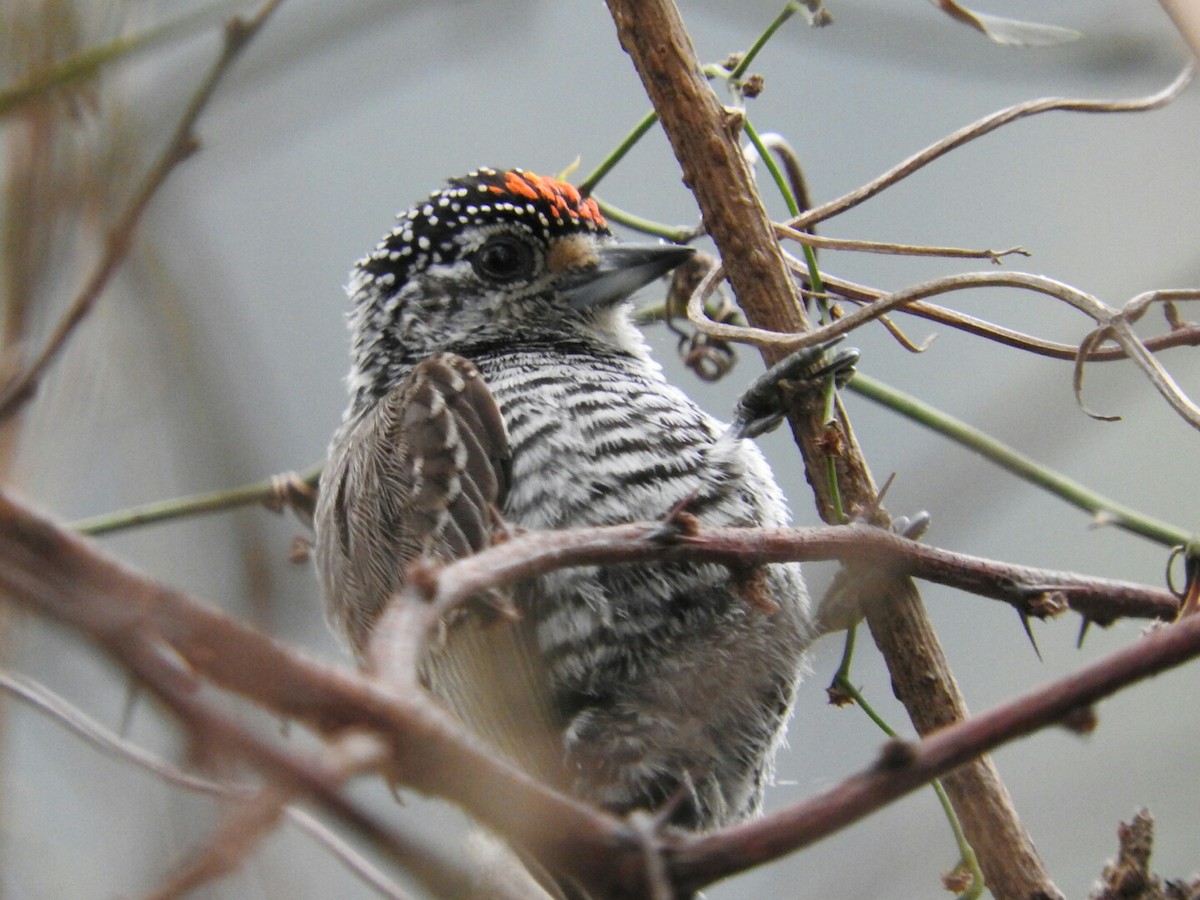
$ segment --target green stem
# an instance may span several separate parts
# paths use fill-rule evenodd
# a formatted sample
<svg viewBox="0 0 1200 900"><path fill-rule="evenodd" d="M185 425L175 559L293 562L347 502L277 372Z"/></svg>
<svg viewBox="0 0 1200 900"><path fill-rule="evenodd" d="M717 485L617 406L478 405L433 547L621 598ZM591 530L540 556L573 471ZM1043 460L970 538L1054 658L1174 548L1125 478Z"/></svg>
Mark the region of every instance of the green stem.
<svg viewBox="0 0 1200 900"><path fill-rule="evenodd" d="M650 220L624 210L598 198L594 198L605 218L636 231L656 236L677 244L685 244L699 237L698 229L694 227L668 225Z"/></svg>
<svg viewBox="0 0 1200 900"><path fill-rule="evenodd" d="M773 155L763 143L748 119L743 122L743 129L765 165L785 201L791 218L795 218L800 215L799 205L790 186L775 160ZM814 248L808 245L802 245L802 250L809 273L808 277L812 290L819 294L824 294L825 288L818 267Z"/></svg>
<svg viewBox="0 0 1200 900"><path fill-rule="evenodd" d="M743 121L742 127L748 138L756 149L762 161L767 168L785 202L791 218L795 218L800 214L799 205L786 178L780 169L772 154L761 140L757 132L748 120Z"/></svg>
<svg viewBox="0 0 1200 900"><path fill-rule="evenodd" d="M608 173L658 121L657 113L652 110L639 122L613 151L603 160L599 166L578 185L578 189L585 196L589 196L596 186Z"/></svg>
<svg viewBox="0 0 1200 900"><path fill-rule="evenodd" d="M955 900L974 900L981 896L985 882L975 854L962 829L961 824L940 781L935 779L931 784L953 833L962 864L970 871L973 883L967 891L959 895ZM894 739L899 736L865 699L859 690L853 686L843 668L848 662L848 654L853 651L853 632L848 635L846 653L834 681L836 688L851 698L876 725L889 737Z"/></svg>
<svg viewBox="0 0 1200 900"><path fill-rule="evenodd" d="M836 461L833 455L828 455L826 459L826 475L829 487L830 501L835 517L835 524L841 524L847 521L847 517L842 500L838 479ZM831 374L827 377L825 386L823 418L825 427L830 427L836 421L835 404L837 391L835 375Z"/></svg>
<svg viewBox="0 0 1200 900"><path fill-rule="evenodd" d="M940 780L935 779L931 784L951 828L960 856L960 866L966 868L971 876L971 886L965 891L957 895L956 900L975 900L982 896L985 885L985 877L979 865L977 857L963 830L949 798Z"/></svg>
<svg viewBox="0 0 1200 900"><path fill-rule="evenodd" d="M733 70L729 72L728 79L736 81L742 77L755 58L778 29L802 7L796 2L788 2L763 33L758 37Z"/></svg>
<svg viewBox="0 0 1200 900"><path fill-rule="evenodd" d="M1183 530L1112 500L1061 474L1042 465L981 431L914 397L858 372L847 385L850 390L881 404L923 425L978 453L1015 475L1043 488L1071 504L1090 513L1102 521L1168 546L1186 544L1191 536Z"/></svg>
<svg viewBox="0 0 1200 900"><path fill-rule="evenodd" d="M849 682L849 674L855 648L857 631L857 623L853 623L847 628L842 657L833 679L833 685L838 686Z"/></svg>
<svg viewBox="0 0 1200 900"><path fill-rule="evenodd" d="M266 501L277 495L278 480L271 478L232 489L163 500L78 521L65 526L78 532L94 536L200 514L223 511ZM315 489L322 467L317 464L296 476L306 484Z"/></svg>
<svg viewBox="0 0 1200 900"><path fill-rule="evenodd" d="M657 114L652 110L644 116L622 141L577 187L584 196L590 195L597 185L649 130L658 120ZM788 2L785 7L745 53L741 61L726 77L732 80L740 78L754 59L782 24L802 8L798 2Z"/></svg>

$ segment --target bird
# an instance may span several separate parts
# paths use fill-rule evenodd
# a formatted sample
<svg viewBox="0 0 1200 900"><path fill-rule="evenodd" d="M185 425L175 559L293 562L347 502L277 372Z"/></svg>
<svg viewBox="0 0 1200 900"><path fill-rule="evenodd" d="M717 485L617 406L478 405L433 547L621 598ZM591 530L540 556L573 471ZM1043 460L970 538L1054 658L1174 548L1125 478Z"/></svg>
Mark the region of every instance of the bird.
<svg viewBox="0 0 1200 900"><path fill-rule="evenodd" d="M626 244L616 240L596 202L565 181L518 169L481 168L449 182L409 210L354 269L349 283L351 348L348 407L330 445L314 518L314 557L330 620L362 658L377 620L418 560L455 561L494 542L498 525L535 531L659 520L683 508L702 526L778 527L790 523L783 494L747 429L720 422L668 382L629 313L632 294L689 260L691 249L669 244ZM672 561L568 568L539 576L512 587L516 622L470 613L456 618L424 652L421 679L435 698L512 763L579 799L621 816L647 810L680 830L707 831L758 815L816 629L799 564L768 564L753 572L753 597L747 599L746 574L715 563Z"/></svg>

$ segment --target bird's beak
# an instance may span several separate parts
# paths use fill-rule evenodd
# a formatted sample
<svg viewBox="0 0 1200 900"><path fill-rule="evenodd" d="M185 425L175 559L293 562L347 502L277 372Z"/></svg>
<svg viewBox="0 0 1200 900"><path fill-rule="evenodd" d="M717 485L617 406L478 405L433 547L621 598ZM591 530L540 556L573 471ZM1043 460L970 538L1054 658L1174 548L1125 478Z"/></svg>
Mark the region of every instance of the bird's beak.
<svg viewBox="0 0 1200 900"><path fill-rule="evenodd" d="M561 290L575 310L605 307L626 299L638 289L682 264L694 254L692 248L673 245L625 245L615 244L599 248L596 252L597 259L594 265L566 273L562 277Z"/></svg>

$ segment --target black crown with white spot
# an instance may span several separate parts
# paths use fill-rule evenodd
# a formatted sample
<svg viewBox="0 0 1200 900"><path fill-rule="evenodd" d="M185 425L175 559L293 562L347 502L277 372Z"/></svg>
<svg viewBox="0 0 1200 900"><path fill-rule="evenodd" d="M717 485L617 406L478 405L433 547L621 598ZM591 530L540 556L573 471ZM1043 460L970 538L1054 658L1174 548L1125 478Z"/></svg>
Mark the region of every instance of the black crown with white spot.
<svg viewBox="0 0 1200 900"><path fill-rule="evenodd" d="M426 201L398 216L398 223L369 256L357 263L356 280L359 286L372 285L387 294L404 283L412 273L430 265L455 261L461 252L461 243L456 239L465 228L513 222L543 231L547 238L574 233L611 234L594 199L583 197L573 185L519 169L497 170L483 167L462 177L451 179L446 187L430 195Z"/></svg>

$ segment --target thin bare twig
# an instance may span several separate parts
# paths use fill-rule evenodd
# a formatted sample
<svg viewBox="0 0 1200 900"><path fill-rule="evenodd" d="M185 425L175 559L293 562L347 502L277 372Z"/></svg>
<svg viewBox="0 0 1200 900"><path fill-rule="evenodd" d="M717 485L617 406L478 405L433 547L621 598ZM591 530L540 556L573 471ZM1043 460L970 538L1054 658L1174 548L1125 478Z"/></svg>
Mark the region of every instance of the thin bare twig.
<svg viewBox="0 0 1200 900"><path fill-rule="evenodd" d="M168 784L195 792L237 800L249 799L255 792L253 785L214 781L182 770L108 729L44 686L0 670L0 688L56 722L101 751L145 769ZM384 896L397 900L406 900L407 895L373 864L335 832L312 815L295 806L284 806L283 814L289 822L337 859L354 875Z"/></svg>
<svg viewBox="0 0 1200 900"><path fill-rule="evenodd" d="M1194 74L1194 66L1190 64L1165 88L1153 94L1129 100L1085 100L1065 98L1047 98L1021 103L992 114L962 128L915 154L873 180L841 197L816 207L791 220L787 224L796 229L801 230L849 210L895 184L950 151L1009 123L1045 112L1058 111L1093 113L1143 112L1158 109L1176 99L1189 84Z"/></svg>
<svg viewBox="0 0 1200 900"><path fill-rule="evenodd" d="M996 324L957 310L952 310L920 300L907 302L902 312L927 319L1019 349L1038 355L1075 362L1080 356L1080 346L1047 340ZM827 289L836 296L856 303L871 304L891 295L887 291L863 285L822 272L822 277ZM1142 343L1152 352L1182 346L1200 346L1200 326L1169 321L1171 330L1166 334L1145 338ZM1089 362L1105 362L1129 359L1122 347L1109 348L1097 347L1087 351L1083 357ZM788 255L789 264L795 273L803 278L809 274L807 265L796 257ZM713 289L706 286L708 293Z"/></svg>
<svg viewBox="0 0 1200 900"><path fill-rule="evenodd" d="M800 333L780 333L758 328L714 322L704 313L704 303L724 272L718 267L706 274L688 301L688 320L705 335L729 342L740 342L789 351L815 346L845 334L896 309L907 309L914 301L955 291L989 287L1021 288L1050 296L1067 303L1092 318L1099 326L1087 335L1076 352L1074 383L1076 398L1083 410L1095 418L1111 419L1088 410L1082 399L1083 365L1102 343L1112 341L1119 345L1123 354L1141 370L1173 409L1193 427L1200 428L1200 408L1183 391L1134 331L1132 325L1152 303L1200 299L1200 290L1179 290L1147 292L1136 297L1120 310L1112 308L1092 295L1057 280L1021 272L981 272L957 274L930 280L881 296L873 302L818 328ZM804 265L796 260L797 268Z"/></svg>
<svg viewBox="0 0 1200 900"><path fill-rule="evenodd" d="M31 398L43 373L58 355L81 322L85 319L127 255L137 227L147 206L174 169L198 150L199 145L193 129L222 79L233 63L279 5L282 0L267 0L257 13L249 19L233 18L226 25L222 52L190 101L165 148L143 179L107 234L104 251L100 260L31 364L5 385L0 393L0 419L7 418Z"/></svg>
<svg viewBox="0 0 1200 900"><path fill-rule="evenodd" d="M127 761L151 773L168 784L196 792L218 796L249 796L253 789L248 785L223 784L183 771L132 742L120 737L44 686L0 670L0 688L51 719L102 752Z"/></svg>
<svg viewBox="0 0 1200 900"><path fill-rule="evenodd" d="M953 310L916 299L908 303L902 311L907 314L930 320L1034 354L1057 359L1074 361L1081 355L1079 346L1044 339L996 324L957 310ZM886 291L847 280L823 271L822 278L830 294L854 303L871 304L890 294ZM1183 323L1171 323L1171 332L1147 338L1143 342L1151 352L1182 346L1200 346L1200 326ZM697 305L688 307L688 317L702 333L720 338L721 330L712 326L728 325L728 321L714 322L707 312L699 312L723 276L723 271L713 273L709 281L698 285ZM1099 347L1088 350L1085 357L1088 362L1106 362L1128 359L1126 352L1120 347ZM803 278L809 275L807 264L788 254L787 259L792 270ZM765 331L766 336L773 337L784 333ZM739 340L734 332L729 332L729 341ZM750 332L752 344L755 332ZM696 295L694 290L688 297Z"/></svg>
<svg viewBox="0 0 1200 900"><path fill-rule="evenodd" d="M879 254L947 258L986 259L998 265L1002 257L1009 255L1031 256L1030 252L1018 246L1003 250L977 249L915 245L833 238L798 231L791 227L777 223L775 227L779 237L817 248L862 252Z"/></svg>
<svg viewBox="0 0 1200 900"><path fill-rule="evenodd" d="M1089 352L1108 341L1118 344L1130 359L1146 376L1177 413L1195 428L1200 428L1200 408L1187 396L1132 329L1132 325L1154 302L1170 303L1177 300L1192 300L1200 298L1200 290L1165 290L1146 292L1132 299L1119 311L1104 307L1105 314L1103 318L1093 316L1100 325L1081 342L1074 369L1073 384L1077 401L1084 410L1097 419L1110 419L1115 417L1099 415L1088 411L1082 400L1083 373Z"/></svg>

